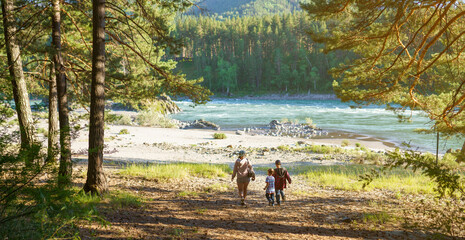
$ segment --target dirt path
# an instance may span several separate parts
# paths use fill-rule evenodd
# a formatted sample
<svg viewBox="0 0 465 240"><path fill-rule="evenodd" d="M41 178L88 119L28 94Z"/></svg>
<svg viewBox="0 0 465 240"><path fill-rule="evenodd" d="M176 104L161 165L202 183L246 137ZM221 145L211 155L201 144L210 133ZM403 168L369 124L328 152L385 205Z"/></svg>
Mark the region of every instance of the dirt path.
<svg viewBox="0 0 465 240"><path fill-rule="evenodd" d="M112 224L107 228L94 224L81 227L81 238L86 239L213 239L407 239L425 239L425 235L418 231L407 230L402 227L403 220L399 219L370 219L363 216L375 216L379 213L391 216L400 214L399 201L385 192L353 192L330 190L309 187L303 179L294 176L294 182L287 191L287 201L281 206L268 206L263 190L265 175L258 175L256 181L250 184L247 206L240 206L234 184L229 178L205 179L200 178L168 183L159 183L140 179L128 178L115 174L115 170L107 169L111 191L127 191L143 198L145 202L142 207L113 208L103 204L99 211ZM85 180L81 179L79 185Z"/></svg>

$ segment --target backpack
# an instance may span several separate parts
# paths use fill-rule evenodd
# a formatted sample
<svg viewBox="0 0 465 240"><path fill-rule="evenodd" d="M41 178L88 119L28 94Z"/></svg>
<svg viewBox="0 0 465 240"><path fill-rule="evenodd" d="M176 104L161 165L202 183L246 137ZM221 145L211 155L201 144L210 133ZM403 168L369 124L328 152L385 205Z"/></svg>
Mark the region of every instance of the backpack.
<svg viewBox="0 0 465 240"><path fill-rule="evenodd" d="M248 167L247 170L247 177L250 178L254 178L255 176L255 172L254 171L250 171ZM247 160L249 166L250 164L250 163L248 159Z"/></svg>

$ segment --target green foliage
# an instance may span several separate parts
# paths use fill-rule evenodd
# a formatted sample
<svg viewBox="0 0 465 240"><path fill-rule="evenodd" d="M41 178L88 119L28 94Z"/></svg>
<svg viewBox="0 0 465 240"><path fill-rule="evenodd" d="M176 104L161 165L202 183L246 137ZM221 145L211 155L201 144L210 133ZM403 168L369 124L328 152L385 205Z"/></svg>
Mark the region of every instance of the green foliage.
<svg viewBox="0 0 465 240"><path fill-rule="evenodd" d="M220 177L224 177L231 171L228 165L197 164L185 163L176 163L174 164L132 164L127 166L119 172L119 174L129 176L141 177L145 179L151 180L164 181L169 181L177 179L187 179L193 177L211 178Z"/></svg>
<svg viewBox="0 0 465 240"><path fill-rule="evenodd" d="M325 154L329 154L324 157L331 157L331 154L344 154L349 156L353 162L358 163L366 163L379 164L383 162L386 156L382 153L378 153L365 148L361 149L363 151L348 149L344 149L340 147L333 146L319 145L299 145L296 147L292 147L288 145L281 145L276 148L281 151L294 152L314 153Z"/></svg>
<svg viewBox="0 0 465 240"><path fill-rule="evenodd" d="M308 32L313 40L324 45L323 51L332 55L340 51L350 51L358 56L334 67L331 71L334 78L333 87L336 94L343 101L353 101L360 105L377 104L388 104L388 108L397 113L401 122L410 121L410 117L401 113L407 109L423 111L431 120L430 131L438 131L446 135L459 135L463 137L465 133L465 102L458 99L464 99L463 82L465 75L463 47L465 35L461 34L465 29L463 15L464 1L403 1L380 1L375 3L371 1L348 1L330 0L328 1L312 1L301 6L311 18L326 24L326 31L312 30ZM398 104L398 107L393 107L389 104ZM465 153L465 146L461 155Z"/></svg>
<svg viewBox="0 0 465 240"><path fill-rule="evenodd" d="M115 208L124 208L128 207L133 208L138 208L142 206L143 204L143 199L141 199L141 197L125 191L118 191L114 192L111 192L109 197L110 199L110 204Z"/></svg>
<svg viewBox="0 0 465 240"><path fill-rule="evenodd" d="M214 133L213 137L215 138L213 139L226 139L227 138L226 134L222 133Z"/></svg>
<svg viewBox="0 0 465 240"><path fill-rule="evenodd" d="M122 114L123 115L117 114L112 114L105 112L105 121L107 124L120 125L132 125L133 123L133 121L130 116Z"/></svg>
<svg viewBox="0 0 465 240"><path fill-rule="evenodd" d="M290 150L290 147L287 145L281 145L276 148L281 151L286 151Z"/></svg>
<svg viewBox="0 0 465 240"><path fill-rule="evenodd" d="M409 169L395 168L378 178L374 178L371 184L367 188L360 179L364 176L373 172L377 172L380 168L375 166L365 165L350 164L348 165L324 166L301 166L288 168L289 171L293 171L305 177L310 184L323 187L328 187L336 189L356 191L376 189L382 189L400 192L418 194L433 194L435 185L428 178Z"/></svg>
<svg viewBox="0 0 465 240"><path fill-rule="evenodd" d="M312 119L310 118L305 118L305 124L311 127L312 128L316 128L316 124L314 124Z"/></svg>
<svg viewBox="0 0 465 240"><path fill-rule="evenodd" d="M178 64L177 69L191 76L204 78L203 85L215 92L228 94L273 93L297 93L332 92L332 84L333 79L327 72L332 67L336 67L352 54L342 51L337 54L324 55L319 51L323 46L314 42L304 33L310 29L325 30L325 26L309 18L302 12L289 13L261 16L220 19L202 16L196 17L191 16L179 18L176 24L175 34L184 38L185 50L180 57L187 60ZM275 5L274 1L255 1L254 4L263 4L268 6Z"/></svg>
<svg viewBox="0 0 465 240"><path fill-rule="evenodd" d="M359 142L355 143L356 148L357 147L361 147L362 146L361 143L357 143Z"/></svg>
<svg viewBox="0 0 465 240"><path fill-rule="evenodd" d="M167 116L160 113L156 111L150 110L146 110L148 111L143 111L139 112L136 118L137 125L138 124L142 126L149 126L154 127L154 126L158 127L167 128L176 128L177 124L173 122L174 121Z"/></svg>
<svg viewBox="0 0 465 240"><path fill-rule="evenodd" d="M37 128L36 131L38 134L43 134L46 138L48 135L48 130L47 130L43 128Z"/></svg>
<svg viewBox="0 0 465 240"><path fill-rule="evenodd" d="M233 1L227 0L207 0L205 1L199 1L198 5L214 17L220 19L224 19L237 17L252 16L260 16L276 14L291 13L295 11L299 11L300 9L299 2L308 2L304 0L303 1L293 0L275 0L271 1L267 0L237 0ZM199 10L195 7L193 7L188 11L197 14Z"/></svg>
<svg viewBox="0 0 465 240"><path fill-rule="evenodd" d="M119 133L117 134L121 135L125 134L129 134L129 130L127 129L121 129Z"/></svg>
<svg viewBox="0 0 465 240"><path fill-rule="evenodd" d="M98 197L84 194L76 189L64 189L51 184L44 187L33 187L25 189L22 193L21 200L17 201L5 210L17 216L11 219L2 219L2 228L0 228L0 237L12 239L39 239L62 238L74 238L79 236L79 229L76 224L82 220L89 221L94 221L105 226L108 223L98 215L97 206L100 202L100 198ZM29 202L26 206L24 201ZM18 210L23 210L19 212L14 212Z"/></svg>
<svg viewBox="0 0 465 240"><path fill-rule="evenodd" d="M396 149L396 151L389 152L387 161L380 171L365 175L362 179L365 183L365 185L369 185L376 178L383 175L388 170L401 167L410 169L414 172L420 171L419 172L433 181L436 185L434 190L440 198L447 197L465 197L465 182L463 172L455 167L448 165L446 161L442 162L436 163L435 158L430 155L416 152L412 150L402 151Z"/></svg>
<svg viewBox="0 0 465 240"><path fill-rule="evenodd" d="M174 21L175 15L182 12L192 5L189 1L164 1L158 5L150 2L142 2L138 4L125 0L117 0L112 2L112 6L106 9L107 16L111 16L106 23L107 36L106 55L106 98L121 103L129 103L135 105L144 100L152 100L163 93L173 96L185 96L197 104L204 103L209 100L211 92L207 89L200 86L202 79L187 79L183 73L175 74L176 61L168 60L164 57L166 49L173 53L178 53L182 43L171 32ZM66 57L68 88L68 98L71 105L85 106L89 104L89 97L92 54L92 29L91 18L85 10L92 9L92 2L71 2L67 4L62 4L62 26L61 38L66 40L66 45L63 49L63 53ZM16 15L19 26L26 24L29 28L18 32L18 39L27 39L21 49L24 62L27 63L27 70L35 74L26 75L31 92L42 97L47 95L48 90L46 82L37 80L49 80L50 51L50 39L51 27L50 21L43 21L45 16L50 16L48 5L24 4L26 10ZM2 93L11 93L3 88L3 83L0 87ZM38 18L31 17L39 15L44 17Z"/></svg>
<svg viewBox="0 0 465 240"><path fill-rule="evenodd" d="M389 221L394 219L396 218L384 211L380 212L372 213L364 213L362 219L363 223L369 223L384 224Z"/></svg>
<svg viewBox="0 0 465 240"><path fill-rule="evenodd" d="M341 145L342 147L346 147L349 146L350 143L348 139L347 141L346 139L342 141Z"/></svg>

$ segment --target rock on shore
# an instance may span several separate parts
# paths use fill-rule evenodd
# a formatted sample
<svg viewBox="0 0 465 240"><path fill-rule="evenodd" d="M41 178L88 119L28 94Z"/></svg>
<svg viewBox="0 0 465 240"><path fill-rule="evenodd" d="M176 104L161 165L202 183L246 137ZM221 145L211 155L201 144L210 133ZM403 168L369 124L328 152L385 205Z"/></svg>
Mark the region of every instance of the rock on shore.
<svg viewBox="0 0 465 240"><path fill-rule="evenodd" d="M179 125L178 123L179 128L184 129L205 129L220 130L220 126L214 123L208 121L202 120L204 119L200 119L192 122L183 122L179 121Z"/></svg>
<svg viewBox="0 0 465 240"><path fill-rule="evenodd" d="M318 136L325 136L329 133L321 129L311 125L307 124L294 123L288 122L282 123L277 120L272 120L267 127L259 128L245 128L243 132L248 133L254 135L277 136L282 136L303 138L307 139L312 138Z"/></svg>

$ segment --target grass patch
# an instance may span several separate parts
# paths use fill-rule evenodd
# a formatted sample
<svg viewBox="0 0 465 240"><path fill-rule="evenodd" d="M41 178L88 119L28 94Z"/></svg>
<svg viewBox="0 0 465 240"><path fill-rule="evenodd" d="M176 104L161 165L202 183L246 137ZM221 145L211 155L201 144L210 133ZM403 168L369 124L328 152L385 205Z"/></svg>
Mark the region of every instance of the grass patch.
<svg viewBox="0 0 465 240"><path fill-rule="evenodd" d="M37 130L36 130L38 134L43 134L46 138L48 135L48 130L44 128L37 128Z"/></svg>
<svg viewBox="0 0 465 240"><path fill-rule="evenodd" d="M362 165L355 164L351 165L319 166L303 166L287 168L292 172L296 172L308 180L309 184L322 187L330 187L336 189L358 191L362 190L363 183L359 181L359 176L368 173L373 169L379 169L379 167L368 165ZM365 190L380 189L384 189L397 192L417 194L432 194L435 184L427 177L407 169L398 168L387 172L386 175L383 175L373 181Z"/></svg>
<svg viewBox="0 0 465 240"><path fill-rule="evenodd" d="M224 177L231 172L229 166L225 164L218 165L208 164L178 163L175 163L173 164L133 164L129 165L119 172L119 174L128 176L141 177L149 180L168 181L176 179L187 179L191 177L200 177L207 178Z"/></svg>
<svg viewBox="0 0 465 240"><path fill-rule="evenodd" d="M130 134L128 130L129 129L121 129L118 134L121 135L126 134Z"/></svg>
<svg viewBox="0 0 465 240"><path fill-rule="evenodd" d="M291 150L290 146L286 145L281 145L277 147L278 150L283 151L287 151Z"/></svg>
<svg viewBox="0 0 465 240"><path fill-rule="evenodd" d="M312 128L316 128L316 124L314 124L312 119L307 117L306 119L305 117L305 125L310 126Z"/></svg>
<svg viewBox="0 0 465 240"><path fill-rule="evenodd" d="M350 143L349 140L346 139L342 141L341 145L342 147L346 147L349 146Z"/></svg>
<svg viewBox="0 0 465 240"><path fill-rule="evenodd" d="M207 211L207 209L205 208L200 208L195 210L197 214L202 215L206 213Z"/></svg>
<svg viewBox="0 0 465 240"><path fill-rule="evenodd" d="M383 224L395 219L395 217L383 211L382 212L372 213L367 213L363 214L362 219L363 223L372 223Z"/></svg>
<svg viewBox="0 0 465 240"><path fill-rule="evenodd" d="M363 147L358 149L345 149L341 147L334 146L320 145L310 145L300 144L297 146L281 145L276 148L280 151L291 152L315 153L328 155L333 154L344 154L349 155L355 163L364 163L381 164L385 159L385 154L376 152Z"/></svg>
<svg viewBox="0 0 465 240"><path fill-rule="evenodd" d="M179 228L175 228L175 230L174 228L171 234L172 235L176 237L180 237L184 234L184 230Z"/></svg>
<svg viewBox="0 0 465 240"><path fill-rule="evenodd" d="M178 195L176 196L181 197L194 197L198 196L198 193L197 192L189 191L182 191L176 194Z"/></svg>
<svg viewBox="0 0 465 240"><path fill-rule="evenodd" d="M222 133L214 133L213 137L215 138L213 139L226 139L227 138L226 134Z"/></svg>
<svg viewBox="0 0 465 240"><path fill-rule="evenodd" d="M112 192L109 197L110 205L117 208L123 208L127 207L134 208L138 208L142 206L144 202L142 198L133 194L129 192L123 191L115 191L117 192Z"/></svg>
<svg viewBox="0 0 465 240"><path fill-rule="evenodd" d="M226 184L225 184L215 183L217 184L213 184L204 188L204 191L207 192L211 193L218 192L225 192L230 191L230 186Z"/></svg>

